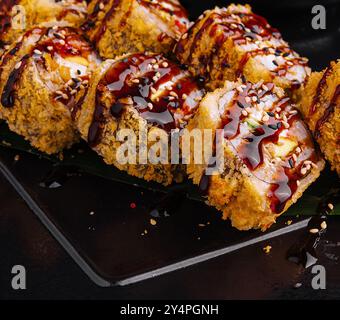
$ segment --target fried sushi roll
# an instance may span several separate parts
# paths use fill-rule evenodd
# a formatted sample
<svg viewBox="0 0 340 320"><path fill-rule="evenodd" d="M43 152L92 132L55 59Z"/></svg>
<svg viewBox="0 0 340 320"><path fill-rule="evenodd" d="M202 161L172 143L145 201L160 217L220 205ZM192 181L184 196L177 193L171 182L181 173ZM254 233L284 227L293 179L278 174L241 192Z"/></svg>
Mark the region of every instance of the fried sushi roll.
<svg viewBox="0 0 340 320"><path fill-rule="evenodd" d="M208 94L203 100L196 115L187 128L191 129L211 129L221 137L221 169L213 168L214 174L209 176L206 169L215 164L197 165L192 164L188 166L188 174L207 197L209 204L222 211L224 219L230 219L234 227L241 230L256 229L266 230L274 223L277 217L283 213L294 203L299 199L308 186L318 178L324 166L324 162L314 147L313 139L294 106L281 88L276 87L271 83L260 82L256 84L235 82L226 82L224 87Z"/></svg>
<svg viewBox="0 0 340 320"><path fill-rule="evenodd" d="M313 72L308 81L304 89L304 94L301 102L300 109L308 125L326 158L331 164L333 170L335 170L340 176L340 151L339 147L340 143L340 61L336 62L332 62L328 68L322 72Z"/></svg>
<svg viewBox="0 0 340 320"><path fill-rule="evenodd" d="M272 82L285 89L292 95L304 83L310 71L307 65L308 59L299 57L282 38L278 30L270 26L264 18L253 13L248 5L244 6L238 5L231 5L227 8L218 8L204 13L181 39L176 46L175 53L180 62L187 65L192 73L206 81L208 89L213 90L224 85L225 80L236 81L242 74L249 81L254 83L261 80Z"/></svg>
<svg viewBox="0 0 340 320"><path fill-rule="evenodd" d="M188 72L181 69L175 64L159 54L138 53L120 57L114 61L110 60L103 63L102 67L98 69L94 76L83 104L79 104L75 114L75 120L81 135L98 154L102 156L106 163L137 177L167 185L175 181L182 181L185 170L178 160L174 165L171 159L171 150L169 145L172 133L185 127L188 122L193 116L203 95L203 92ZM127 143L119 135L129 129L136 138L128 141L135 159L129 158L125 163L121 159L120 149ZM168 150L162 158L158 148L160 142L162 150ZM145 156L140 153L143 148L145 152Z"/></svg>
<svg viewBox="0 0 340 320"><path fill-rule="evenodd" d="M120 0L92 0L89 5L89 18L82 28L97 47L101 56L105 58L113 58L128 53L151 51L157 53L167 53L172 50L175 43L187 29L189 24L186 11L180 4L178 0L128 0L124 1Z"/></svg>
<svg viewBox="0 0 340 320"><path fill-rule="evenodd" d="M20 35L36 26L52 27L55 25L61 25L79 27L85 20L87 13L87 2L80 0L65 0L61 1L49 0L0 0L0 28L1 32L0 39L0 51L15 41Z"/></svg>
<svg viewBox="0 0 340 320"><path fill-rule="evenodd" d="M21 135L39 150L50 154L57 153L70 146L78 140L78 134L71 118L71 112L74 106L82 97L88 84L91 74L97 63L97 56L88 42L74 29L66 27L54 27L52 28L35 28L28 32L15 44L5 52L0 62L0 118L6 120L11 130Z"/></svg>

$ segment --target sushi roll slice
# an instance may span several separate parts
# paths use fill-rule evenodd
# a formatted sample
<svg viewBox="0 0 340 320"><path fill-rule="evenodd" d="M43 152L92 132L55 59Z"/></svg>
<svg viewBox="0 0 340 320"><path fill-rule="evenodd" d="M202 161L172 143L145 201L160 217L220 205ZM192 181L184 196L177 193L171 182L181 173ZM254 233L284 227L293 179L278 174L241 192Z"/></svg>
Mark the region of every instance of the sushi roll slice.
<svg viewBox="0 0 340 320"><path fill-rule="evenodd" d="M189 125L189 130L200 129L212 129L221 139L220 147L221 152L216 152L217 158L222 159L222 166L218 170L213 162L205 165L196 165L192 164L188 166L188 174L200 188L210 205L215 207L223 212L223 218L231 220L233 226L241 230L256 229L266 230L275 222L276 218L286 211L289 207L299 199L308 186L318 178L324 166L324 162L314 147L312 137L294 106L281 88L276 87L273 83L227 82L224 87L208 94L202 101L196 115ZM212 175L207 173L210 166L214 171Z"/></svg>
<svg viewBox="0 0 340 320"><path fill-rule="evenodd" d="M87 13L87 5L86 1L80 0L65 0L61 1L49 0L0 0L0 28L1 32L0 37L0 52L17 39L20 35L36 26L41 26L52 27L55 25L59 25L79 27L85 20Z"/></svg>
<svg viewBox="0 0 340 320"><path fill-rule="evenodd" d="M91 41L95 43L101 56L105 58L114 58L122 54L149 51L160 53L167 53L172 50L175 43L179 39L182 34L186 32L189 24L186 11L177 0L100 0L91 0L89 6L89 16L88 20L82 27L87 34Z"/></svg>
<svg viewBox="0 0 340 320"><path fill-rule="evenodd" d="M123 56L114 60L105 61L95 74L83 103L79 104L75 113L75 120L81 135L98 154L102 156L106 163L137 177L167 185L175 181L182 181L185 170L179 161L175 164L171 159L171 150L169 144L173 133L185 128L188 122L196 112L199 102L202 98L203 92L189 73L159 54L143 53L138 53ZM120 151L126 144L125 140L120 138L120 134L128 130L135 136L135 140L131 139L127 142L132 149L128 161L122 161ZM159 154L159 148L170 151ZM147 152L141 155L140 150Z"/></svg>
<svg viewBox="0 0 340 320"><path fill-rule="evenodd" d="M248 81L255 82L262 80L273 83L287 90L288 93L294 95L305 81L310 71L307 65L308 60L299 56L282 38L278 30L270 26L264 18L253 13L248 5L244 6L233 4L226 8L218 8L204 13L181 39L176 46L175 53L180 62L187 65L193 74L202 78L207 83L207 87L212 90L223 86L225 80L236 81L242 74Z"/></svg>
<svg viewBox="0 0 340 320"><path fill-rule="evenodd" d="M328 68L321 72L313 72L308 81L304 89L304 94L301 103L300 108L305 120L313 134L326 158L330 162L333 169L340 175L340 151L339 147L340 143L340 61L332 62Z"/></svg>
<svg viewBox="0 0 340 320"><path fill-rule="evenodd" d="M0 62L0 118L6 120L11 130L21 135L39 150L50 154L57 153L70 146L78 140L78 134L71 118L71 113L74 106L82 97L85 92L93 70L98 63L98 59L90 44L74 29L66 27L55 27L51 28L35 28L29 31L5 52Z"/></svg>

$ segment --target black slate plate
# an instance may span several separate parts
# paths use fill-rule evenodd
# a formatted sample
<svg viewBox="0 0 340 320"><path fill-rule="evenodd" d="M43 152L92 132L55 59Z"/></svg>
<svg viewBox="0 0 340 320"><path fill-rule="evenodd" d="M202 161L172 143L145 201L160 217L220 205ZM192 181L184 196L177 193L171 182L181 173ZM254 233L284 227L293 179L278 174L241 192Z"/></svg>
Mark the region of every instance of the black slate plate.
<svg viewBox="0 0 340 320"><path fill-rule="evenodd" d="M256 231L246 232L239 232L231 228L228 222L220 221L219 214L214 210L204 205L196 191L192 187L182 186L189 197L177 196L171 200L174 205L170 213L157 218L157 226L150 225L151 210L168 191L155 184L148 184L140 180L133 179L101 164L100 160L86 147L80 146L86 151L80 155L73 152L67 155L63 166L56 169L56 159L44 159L28 153L20 153L20 159L17 163L13 160L18 151L0 148L0 169L40 219L91 279L101 286L129 284L201 262L304 227L307 222L306 218L298 220L295 224L288 226L284 223L297 214L312 212L320 196L335 184L339 179L333 174L326 172L323 177L296 206L291 209L288 216L283 217L275 227L265 234ZM290 19L287 27L283 21L283 13L289 13L292 8L271 8L272 15L266 14L272 24L280 27L288 40L293 40L292 44L298 51L312 59L312 66L317 69L321 69L340 52L339 31L333 24L331 29L314 36L315 32L310 28L302 27L310 32L303 32L296 27L302 19L311 19L309 6L300 10L299 20ZM202 12L203 8L214 6L218 1L201 2L192 6L193 1L186 1L190 12L194 16ZM20 149L27 149L24 143L14 135L6 134L6 127L2 126L2 137L15 142L11 146ZM260 6L258 1L256 11L263 14L268 8ZM339 7L331 5L332 17ZM46 184L55 188L45 188L42 183ZM82 173L78 174L79 167Z"/></svg>

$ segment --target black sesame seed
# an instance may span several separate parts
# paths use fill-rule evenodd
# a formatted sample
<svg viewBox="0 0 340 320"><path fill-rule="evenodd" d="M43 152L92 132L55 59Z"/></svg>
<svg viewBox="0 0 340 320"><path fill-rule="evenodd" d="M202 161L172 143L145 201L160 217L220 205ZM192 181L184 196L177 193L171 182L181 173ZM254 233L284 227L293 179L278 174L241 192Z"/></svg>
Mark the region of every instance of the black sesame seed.
<svg viewBox="0 0 340 320"><path fill-rule="evenodd" d="M282 126L282 123L280 122L277 123L277 127L279 130Z"/></svg>
<svg viewBox="0 0 340 320"><path fill-rule="evenodd" d="M274 117L276 115L272 112L267 112L267 113L270 117Z"/></svg>
<svg viewBox="0 0 340 320"><path fill-rule="evenodd" d="M275 125L268 125L269 128L273 130L277 130L278 128L277 124Z"/></svg>
<svg viewBox="0 0 340 320"><path fill-rule="evenodd" d="M291 168L294 168L294 162L292 158L289 159L289 164Z"/></svg>
<svg viewBox="0 0 340 320"><path fill-rule="evenodd" d="M245 76L243 74L241 77L242 82L245 83L247 82L247 80Z"/></svg>
<svg viewBox="0 0 340 320"><path fill-rule="evenodd" d="M241 108L244 109L244 105L239 101L237 101L237 105Z"/></svg>
<svg viewBox="0 0 340 320"><path fill-rule="evenodd" d="M289 56L290 53L288 52L286 52L281 56L285 57Z"/></svg>
<svg viewBox="0 0 340 320"><path fill-rule="evenodd" d="M275 59L274 61L273 59L272 63L277 66L278 66L278 64Z"/></svg>

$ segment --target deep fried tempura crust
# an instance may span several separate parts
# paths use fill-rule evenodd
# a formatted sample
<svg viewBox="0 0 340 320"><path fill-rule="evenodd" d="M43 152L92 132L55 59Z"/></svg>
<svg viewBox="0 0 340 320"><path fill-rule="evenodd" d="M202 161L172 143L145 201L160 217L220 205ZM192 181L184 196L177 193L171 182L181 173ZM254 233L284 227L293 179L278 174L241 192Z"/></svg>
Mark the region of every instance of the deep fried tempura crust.
<svg viewBox="0 0 340 320"><path fill-rule="evenodd" d="M0 93L1 97L0 110L0 117L7 122L11 130L21 135L39 150L49 154L57 153L70 146L79 140L79 135L71 117L71 109L74 104L81 99L85 91L85 87L66 87L67 82L72 80L69 67L58 64L56 56L63 52L63 46L58 47L59 40L53 34L64 32L66 45L70 48L71 42L74 50L79 50L79 56L75 55L69 57L77 67L84 68L83 63L88 64L84 78L89 79L90 71L95 65L95 61L87 58L92 56L91 47L73 28L58 28L54 30L46 28L35 28L25 34L22 40L12 46L3 56L0 63ZM68 57L64 56L62 61L67 61ZM51 47L51 51L45 47ZM12 79L14 83L10 85Z"/></svg>
<svg viewBox="0 0 340 320"><path fill-rule="evenodd" d="M303 84L310 70L307 66L307 59L301 57L291 49L281 36L277 29L271 27L265 19L253 13L248 5L244 6L238 5L231 5L226 8L216 8L204 13L181 39L176 46L175 54L181 63L188 65L189 69L194 75L203 77L207 84L207 89L214 90L224 85L225 80L236 81L242 74L249 81L254 83L258 81L273 82L286 90L293 97L298 100L300 93L297 89Z"/></svg>
<svg viewBox="0 0 340 320"><path fill-rule="evenodd" d="M83 139L87 141L96 152L101 155L106 163L137 177L150 181L155 181L164 185L168 185L175 181L180 183L186 174L184 165L171 164L170 131L169 125L175 129L187 123L181 114L190 118L197 108L198 103L193 99L197 96L201 98L202 94L188 72L183 71L173 63L156 54L133 54L105 61L95 74L84 102L75 113L75 121ZM167 162L159 163L152 162L150 156L142 164L139 156L139 148L146 144L147 155L150 155L150 150L155 144L155 136L162 137L161 143L168 151ZM117 134L122 133L124 129L130 129L136 139L137 153L135 158L130 158L126 164L119 161L119 152L127 142L118 138ZM135 151L134 140L129 139L128 142ZM179 96L179 89L188 96L183 98ZM117 112L111 111L118 106L122 109ZM162 123L157 123L157 117L162 117ZM172 89L167 88L172 81ZM170 122L165 119L177 119ZM147 100L147 108L143 104ZM171 105L177 106L172 110ZM162 83L162 78L167 80ZM168 96L171 91L173 96ZM133 151L129 154L133 156Z"/></svg>
<svg viewBox="0 0 340 320"><path fill-rule="evenodd" d="M18 39L19 36L28 30L36 26L45 26L64 25L78 27L84 22L87 12L87 6L86 2L79 0L47 1L45 0L0 0L0 27L1 32L0 39L3 43L3 45L9 45ZM15 11L16 7L19 11Z"/></svg>
<svg viewBox="0 0 340 320"><path fill-rule="evenodd" d="M241 157L240 150L235 153L236 147L235 142L230 143L227 139L223 138L224 168L223 173L219 172L209 177L208 188L202 189L207 195L207 203L223 212L223 218L231 220L233 226L241 230L258 229L265 230L271 226L281 214L300 198L309 185L317 179L324 167L324 162L314 149L311 139L301 120L296 119L293 125L293 129L289 129L290 133L281 135L289 137L286 143L276 142L264 146L264 163L253 172ZM296 159L295 166L300 167L305 158L312 157L315 161L310 171L304 177L297 173L293 179L293 183L298 179L297 189L278 212L273 210L269 195L271 191L273 181L281 170L279 166L286 166L285 162L291 157L299 144L302 149ZM223 120L221 116L221 99L227 93L240 87L240 83L226 82L225 87L208 94L202 101L195 117L188 126L188 130L200 129L198 130L211 129L215 132L218 128L223 128ZM205 173L207 166L190 164L187 168L188 174L195 184L202 186L203 179L207 179ZM274 88L273 92L280 100L285 98L282 89ZM301 137L293 137L295 130L301 133ZM286 146L293 140L292 150ZM305 156L300 159L304 152ZM277 150L272 154L272 150ZM254 156L249 154L245 156Z"/></svg>
<svg viewBox="0 0 340 320"><path fill-rule="evenodd" d="M337 62L332 62L329 67L322 72L313 72L304 90L304 93L300 108L303 115L310 128L327 160L331 163L332 169L337 171L340 176L340 151L339 147L340 143L340 60Z"/></svg>
<svg viewBox="0 0 340 320"><path fill-rule="evenodd" d="M114 58L122 54L149 51L159 53L168 53L182 34L186 31L189 23L185 9L181 6L177 0L156 1L142 0L144 1L130 0L111 0L109 1L102 1L103 6L98 7L98 1L91 1L89 8L90 15L88 20L83 26L89 37L96 44L101 56L105 58Z"/></svg>

